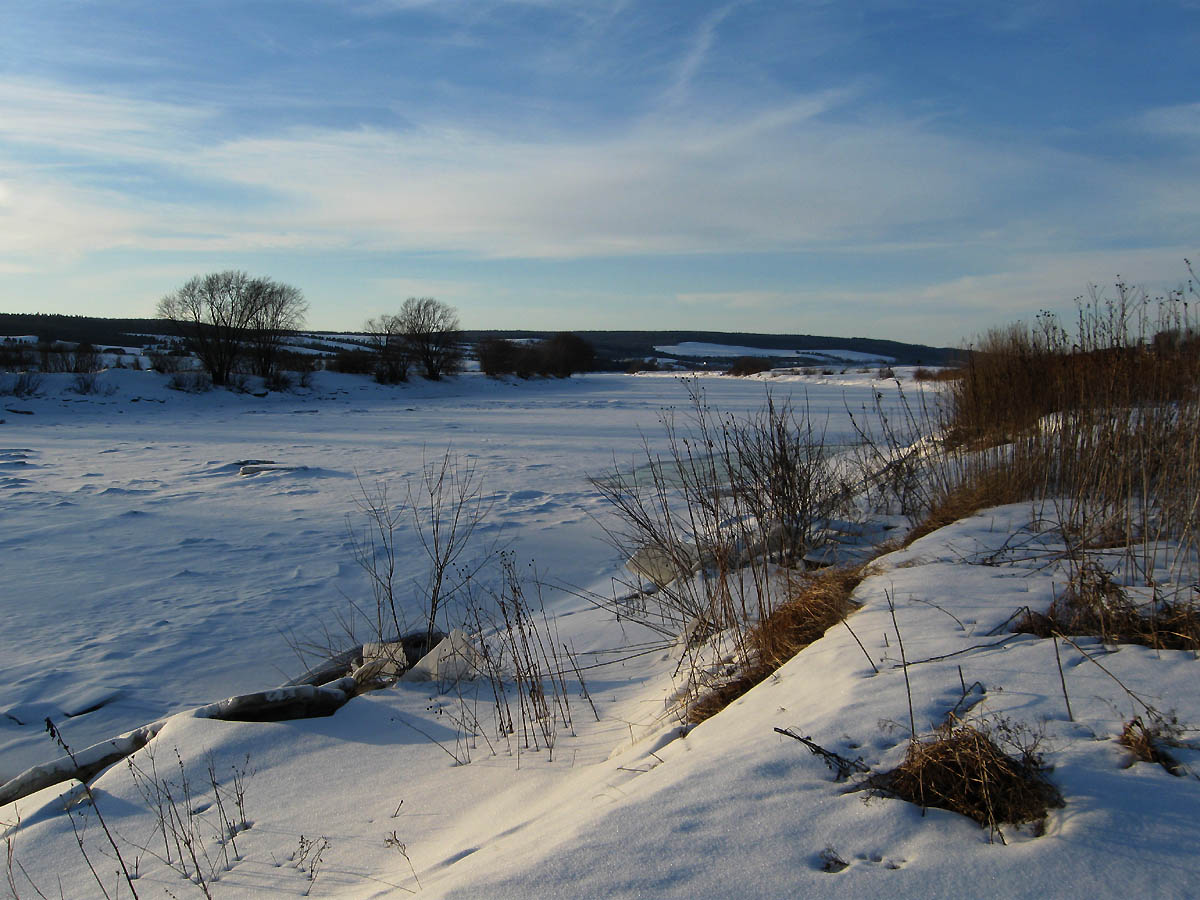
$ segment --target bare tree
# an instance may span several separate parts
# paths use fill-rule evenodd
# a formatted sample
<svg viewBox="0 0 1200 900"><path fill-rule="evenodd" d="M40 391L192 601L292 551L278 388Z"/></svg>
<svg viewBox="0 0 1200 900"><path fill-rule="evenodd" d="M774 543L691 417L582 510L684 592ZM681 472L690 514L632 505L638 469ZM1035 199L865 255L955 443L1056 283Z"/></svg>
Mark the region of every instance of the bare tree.
<svg viewBox="0 0 1200 900"><path fill-rule="evenodd" d="M302 328L307 310L307 304L301 291L293 286L263 278L253 281L252 300L255 310L251 320L247 343L254 373L268 379L278 373L280 361L280 352L285 334Z"/></svg>
<svg viewBox="0 0 1200 900"><path fill-rule="evenodd" d="M181 336L185 337L216 385L226 385L241 355L249 348L257 369L265 365L268 370L275 364L282 332L301 325L306 308L301 292L296 288L263 278L252 278L244 271L229 270L193 278L176 291L162 298L158 305L157 315L174 323Z"/></svg>
<svg viewBox="0 0 1200 900"><path fill-rule="evenodd" d="M400 316L395 313L368 320L364 327L376 356L374 372L377 381L384 384L392 384L407 381L409 367L411 363L410 351L404 335Z"/></svg>
<svg viewBox="0 0 1200 900"><path fill-rule="evenodd" d="M430 297L419 298L409 297L403 304L397 316L399 330L413 362L419 365L425 377L434 380L459 371L462 362L461 329L457 311L449 305Z"/></svg>

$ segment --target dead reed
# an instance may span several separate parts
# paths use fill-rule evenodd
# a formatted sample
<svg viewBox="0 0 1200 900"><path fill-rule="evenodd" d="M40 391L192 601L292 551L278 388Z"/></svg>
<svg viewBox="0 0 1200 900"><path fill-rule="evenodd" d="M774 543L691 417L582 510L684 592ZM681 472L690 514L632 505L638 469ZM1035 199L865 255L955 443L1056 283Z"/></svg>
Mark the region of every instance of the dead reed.
<svg viewBox="0 0 1200 900"><path fill-rule="evenodd" d="M1065 588L1053 601L1045 613L1027 610L1016 623L1014 631L1046 637L1061 635L1093 635L1108 643L1138 644L1159 649L1200 650L1200 611L1194 601L1168 601L1155 596L1141 604L1135 602L1109 571L1090 558L1077 565Z"/></svg>
<svg viewBox="0 0 1200 900"><path fill-rule="evenodd" d="M1150 725L1146 725L1142 718L1136 716L1126 723L1117 741L1131 751L1133 759L1157 764L1172 775L1182 778L1188 771L1165 747L1178 744L1182 729L1176 720L1152 719Z"/></svg>
<svg viewBox="0 0 1200 900"><path fill-rule="evenodd" d="M1155 553L1168 546L1174 558L1167 565L1179 584L1193 579L1200 548L1200 329L1194 319L1198 296L1195 282L1158 299L1118 282L1110 296L1096 291L1078 306L1078 320L1070 331L1045 312L1031 325L1020 323L988 332L970 349L959 377L946 383L935 398L902 403L902 413L886 417L876 408L873 422L856 422L868 448L862 454L874 494L897 505L917 523L912 539L986 506L1029 501L1045 517L1057 521L1069 557L1099 546L1122 547L1130 570L1148 584L1155 580Z"/></svg>

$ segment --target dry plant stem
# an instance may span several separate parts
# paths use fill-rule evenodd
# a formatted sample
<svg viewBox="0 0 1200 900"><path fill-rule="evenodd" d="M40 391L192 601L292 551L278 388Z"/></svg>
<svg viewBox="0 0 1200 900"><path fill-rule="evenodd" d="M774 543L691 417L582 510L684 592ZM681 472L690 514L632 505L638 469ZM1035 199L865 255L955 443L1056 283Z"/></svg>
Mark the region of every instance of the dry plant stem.
<svg viewBox="0 0 1200 900"><path fill-rule="evenodd" d="M127 867L119 846L103 817L90 786L87 781L80 781L89 802L113 851L120 866L121 872L134 900L138 897L132 878ZM45 724L46 730L50 736L71 759L73 764L78 768L78 763L73 752L50 718L45 718ZM76 830L76 836L81 852L83 851L83 844L80 836ZM103 886L97 875L97 882L104 891ZM75 827L74 820L71 816L73 830ZM91 861L87 860L90 869ZM105 897L109 896L105 890Z"/></svg>
<svg viewBox="0 0 1200 900"><path fill-rule="evenodd" d="M579 682L582 696L586 699L594 715L597 722L602 720L587 688L585 680L576 658L574 654L563 644L564 653L571 664L574 673Z"/></svg>
<svg viewBox="0 0 1200 900"><path fill-rule="evenodd" d="M1055 632L1055 638L1060 638L1068 643L1078 651L1080 655L1098 667L1107 675L1133 700L1142 707L1149 716L1154 719L1161 719L1160 714L1131 690L1112 672L1082 648L1071 638Z"/></svg>
<svg viewBox="0 0 1200 900"><path fill-rule="evenodd" d="M828 519L845 504L848 494L832 470L824 444L824 429L814 423L807 407L795 410L768 395L761 413L742 419L721 415L708 407L702 391L688 383L690 410L682 422L667 414L663 419L667 451L656 455L644 440L644 465L628 475L617 471L591 482L614 509L622 525L607 530L615 545L628 555L644 560L643 573L658 584L655 592L632 592L642 605L623 606L615 601L599 604L671 637L688 632L680 660L697 697L705 689L712 660L728 655L748 661L756 652L751 643L750 624L767 618L779 603L770 569L773 563L794 564L815 544Z"/></svg>
<svg viewBox="0 0 1200 900"><path fill-rule="evenodd" d="M898 640L905 683L910 721L910 732L911 738L914 742L917 738L910 680L908 672L908 664L905 653L901 634L897 623L893 598L890 592L884 591L893 625Z"/></svg>
<svg viewBox="0 0 1200 900"><path fill-rule="evenodd" d="M873 670L874 674L879 675L878 668L863 644L849 624L843 616L842 623L847 629L867 659Z"/></svg>
<svg viewBox="0 0 1200 900"><path fill-rule="evenodd" d="M866 774L871 770L866 766L861 757L851 760L825 748L817 744L809 738L799 735L790 729L775 727L774 731L779 734L790 737L802 743L815 755L820 756L830 770L834 772L836 781L842 781L855 773Z"/></svg>
<svg viewBox="0 0 1200 900"><path fill-rule="evenodd" d="M20 900L20 895L16 879L16 872L20 873L36 895L44 900L48 900L29 875L25 868L16 857L16 841L14 835L20 828L21 820L19 813L16 813L16 823L6 823L0 822L0 826L6 829L5 840L6 862L6 881L13 899Z"/></svg>
<svg viewBox="0 0 1200 900"><path fill-rule="evenodd" d="M1060 678L1060 683L1068 715L1068 721L1075 722L1073 715L1065 681L1065 677L1062 665L1061 656L1057 639L1053 641L1058 671Z"/></svg>
<svg viewBox="0 0 1200 900"><path fill-rule="evenodd" d="M351 522L346 522L355 561L368 577L375 602L372 613L374 634L381 643L392 635L399 636L404 633L403 616L397 606L396 573L396 532L403 518L404 506L391 504L386 483L380 481L372 492L358 479L359 494L355 499L360 512L366 517L366 527L361 537L357 535Z"/></svg>
<svg viewBox="0 0 1200 900"><path fill-rule="evenodd" d="M74 815L68 810L68 816L78 848L89 870L106 900L111 900L110 896L94 866L86 850L82 836L75 821Z"/></svg>
<svg viewBox="0 0 1200 900"><path fill-rule="evenodd" d="M421 883L408 853L406 844L400 840L395 830L393 830L390 835L386 836L384 840L385 846L394 848L404 858L417 885L419 891L421 888ZM413 892L407 889L401 888L412 894Z"/></svg>

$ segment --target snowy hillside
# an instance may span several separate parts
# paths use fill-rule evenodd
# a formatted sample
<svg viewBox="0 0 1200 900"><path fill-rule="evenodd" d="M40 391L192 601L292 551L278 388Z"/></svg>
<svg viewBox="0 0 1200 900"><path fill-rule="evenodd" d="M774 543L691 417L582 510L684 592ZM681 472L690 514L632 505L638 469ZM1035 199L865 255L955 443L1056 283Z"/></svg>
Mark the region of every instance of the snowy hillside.
<svg viewBox="0 0 1200 900"><path fill-rule="evenodd" d="M672 345L655 346L655 350L661 353L687 358L734 358L743 356L788 359L801 359L833 364L875 364L896 362L894 357L846 349L780 349L697 342L685 342Z"/></svg>

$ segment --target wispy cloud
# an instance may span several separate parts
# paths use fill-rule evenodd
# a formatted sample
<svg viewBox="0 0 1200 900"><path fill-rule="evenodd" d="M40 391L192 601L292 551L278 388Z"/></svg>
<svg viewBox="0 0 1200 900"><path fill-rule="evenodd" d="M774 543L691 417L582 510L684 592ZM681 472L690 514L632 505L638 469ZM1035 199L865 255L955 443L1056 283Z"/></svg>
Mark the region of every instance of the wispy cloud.
<svg viewBox="0 0 1200 900"><path fill-rule="evenodd" d="M220 112L49 87L8 83L0 88L1 135L10 147L54 148L70 166L45 171L32 161L9 159L2 178L10 199L3 227L25 250L76 243L81 252L104 244L215 251L225 246L451 251L487 258L576 258L632 255L786 251L853 246L858 250L915 240L936 244L985 239L1000 229L1053 230L1061 213L1053 205L1031 210L1023 204L1040 182L1057 181L1063 193L1075 182L1081 195L1093 189L1087 159L1025 146L1015 152L934 131L918 120L833 121L825 115L857 95L854 87L816 92L778 105L738 111L695 105L677 115L627 122L601 137L579 141L547 133L516 138L457 123L432 121L407 129L291 129L278 135L205 140L204 122ZM189 183L187 193L149 201L111 176L97 189L95 169L121 163ZM1154 196L1153 176L1142 176L1143 196ZM1123 183L1106 167L1093 178ZM1175 181L1161 199L1168 206L1179 187ZM27 227L30 216L47 227ZM108 224L81 227L102 217Z"/></svg>
<svg viewBox="0 0 1200 900"><path fill-rule="evenodd" d="M689 99L693 82L713 47L719 26L741 3L730 3L714 10L704 17L696 29L694 34L675 70L670 83L664 92L664 103L669 106L679 106Z"/></svg>
<svg viewBox="0 0 1200 900"><path fill-rule="evenodd" d="M91 91L60 85L48 80L0 79L0 153L6 143L14 149L22 145L61 150L81 159L116 158L121 161L134 162L167 158L167 151L188 140L192 134L214 111L209 109L155 101L116 93Z"/></svg>
<svg viewBox="0 0 1200 900"><path fill-rule="evenodd" d="M1181 138L1194 139L1200 137L1200 102L1160 107L1150 110L1140 117L1135 127L1142 127L1155 134Z"/></svg>

